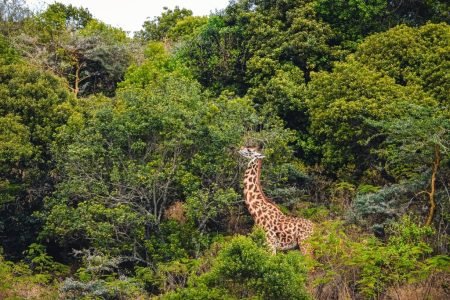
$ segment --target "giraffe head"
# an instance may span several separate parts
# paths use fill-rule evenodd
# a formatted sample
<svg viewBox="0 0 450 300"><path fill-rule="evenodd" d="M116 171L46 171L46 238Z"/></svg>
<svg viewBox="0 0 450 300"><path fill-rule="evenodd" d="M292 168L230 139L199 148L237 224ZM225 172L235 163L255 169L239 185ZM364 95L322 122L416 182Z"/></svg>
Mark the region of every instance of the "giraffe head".
<svg viewBox="0 0 450 300"><path fill-rule="evenodd" d="M265 156L258 152L256 147L243 147L239 150L239 154L244 157L251 160L252 161L257 159L261 159L265 157Z"/></svg>

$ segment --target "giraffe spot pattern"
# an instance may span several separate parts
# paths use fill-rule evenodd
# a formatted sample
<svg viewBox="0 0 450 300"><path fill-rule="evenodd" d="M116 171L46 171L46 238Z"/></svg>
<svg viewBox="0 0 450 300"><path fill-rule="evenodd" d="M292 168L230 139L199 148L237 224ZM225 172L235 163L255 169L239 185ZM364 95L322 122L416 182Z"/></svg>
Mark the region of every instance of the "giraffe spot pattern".
<svg viewBox="0 0 450 300"><path fill-rule="evenodd" d="M313 231L313 223L306 219L290 217L285 215L269 200L265 197L259 184L259 165L256 160L249 167L245 173L244 184L245 199L249 211L254 219L256 224L261 226L266 232L269 244L276 249L286 250L294 248L298 245L303 253L304 249L303 241L309 237Z"/></svg>

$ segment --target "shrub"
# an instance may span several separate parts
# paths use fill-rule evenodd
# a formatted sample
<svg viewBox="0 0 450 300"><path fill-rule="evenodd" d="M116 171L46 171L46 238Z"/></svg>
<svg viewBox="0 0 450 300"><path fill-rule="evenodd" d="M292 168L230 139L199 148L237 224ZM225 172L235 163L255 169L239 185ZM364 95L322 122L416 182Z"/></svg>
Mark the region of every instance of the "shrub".
<svg viewBox="0 0 450 300"><path fill-rule="evenodd" d="M350 227L345 231L342 222L327 222L318 228L311 242L314 248L318 262L316 270L319 275L314 284L323 289L326 284L337 293L349 297L363 296L365 298L377 298L389 288L397 287L405 283L411 283L426 279L437 267L441 269L445 268L446 259L427 259L433 249L428 245L427 240L434 232L430 227L417 225L409 217L405 216L398 221L387 226L386 231L388 238L384 243L373 236L363 235L355 231L355 227Z"/></svg>
<svg viewBox="0 0 450 300"><path fill-rule="evenodd" d="M261 234L256 233L252 237L237 236L225 243L212 263L210 270L198 276L193 276L188 284L188 288L179 290L175 293L168 294L166 299L247 299L253 298L266 299L308 299L305 289L306 270L303 258L299 252L295 251L273 255L262 245Z"/></svg>
<svg viewBox="0 0 450 300"><path fill-rule="evenodd" d="M87 250L75 251L75 255L82 257L82 267L78 269L74 277L66 278L64 282L60 285L60 290L61 296L65 299L135 299L142 294L142 290L140 282L134 278L128 277L124 274L119 266L124 260L119 257L113 257L97 251Z"/></svg>
<svg viewBox="0 0 450 300"><path fill-rule="evenodd" d="M43 274L33 274L32 270L25 264L21 262L15 263L4 260L2 254L2 250L0 247L0 299L57 299L57 290L55 286L49 282L49 277Z"/></svg>

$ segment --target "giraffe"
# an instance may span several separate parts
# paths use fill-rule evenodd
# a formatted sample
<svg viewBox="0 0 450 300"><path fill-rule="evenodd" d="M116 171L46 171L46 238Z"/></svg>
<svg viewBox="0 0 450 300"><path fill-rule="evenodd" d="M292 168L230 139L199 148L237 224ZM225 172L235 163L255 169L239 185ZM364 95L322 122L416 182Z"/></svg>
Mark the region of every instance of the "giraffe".
<svg viewBox="0 0 450 300"><path fill-rule="evenodd" d="M287 216L268 198L264 195L260 182L261 167L264 156L252 147L242 147L239 152L245 158L250 159L244 178L244 190L245 202L248 209L256 224L263 228L266 234L267 244L275 255L277 249L284 250L292 249L298 246L303 255L311 255L309 247L304 241L313 234L313 223L306 219Z"/></svg>

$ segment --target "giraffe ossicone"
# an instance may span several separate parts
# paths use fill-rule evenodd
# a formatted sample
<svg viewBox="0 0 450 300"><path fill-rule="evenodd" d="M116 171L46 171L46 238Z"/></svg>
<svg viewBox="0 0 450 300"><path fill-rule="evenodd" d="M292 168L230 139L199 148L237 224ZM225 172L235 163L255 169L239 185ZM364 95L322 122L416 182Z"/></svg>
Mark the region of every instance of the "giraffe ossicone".
<svg viewBox="0 0 450 300"><path fill-rule="evenodd" d="M244 147L240 149L239 154L249 160L248 166L244 176L244 192L245 202L248 209L256 224L261 227L265 231L268 244L274 253L278 250L285 250L292 249L298 246L304 255L311 254L309 247L305 240L312 235L314 226L310 220L285 215L281 211L264 193L261 186L260 180L262 160L265 157L255 147Z"/></svg>

